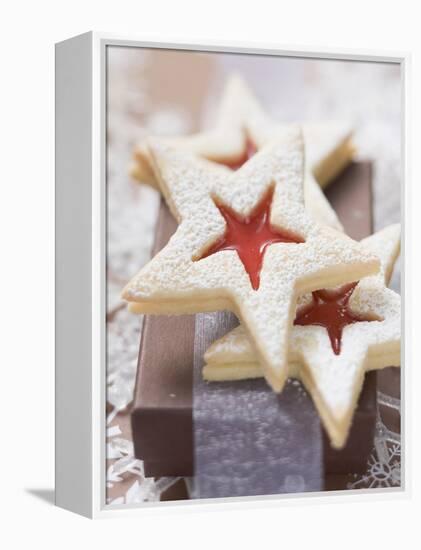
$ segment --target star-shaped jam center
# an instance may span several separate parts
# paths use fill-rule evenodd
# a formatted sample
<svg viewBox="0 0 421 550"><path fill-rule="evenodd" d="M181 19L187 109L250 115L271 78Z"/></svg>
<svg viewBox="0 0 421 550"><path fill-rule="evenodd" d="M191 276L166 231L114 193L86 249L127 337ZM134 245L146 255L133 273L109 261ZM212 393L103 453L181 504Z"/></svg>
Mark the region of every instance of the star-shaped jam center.
<svg viewBox="0 0 421 550"><path fill-rule="evenodd" d="M342 334L345 327L358 322L369 321L373 321L374 319L355 314L349 307L349 301L358 282L343 286L338 290L319 290L312 293L313 297L312 303L298 311L293 325L305 326L310 325L322 326L326 328L331 343L332 349L335 355L339 355L341 351Z"/></svg>
<svg viewBox="0 0 421 550"><path fill-rule="evenodd" d="M246 142L243 154L239 159L232 161L223 161L219 163L226 166L232 170L235 171L241 168L257 151L257 147L253 141L246 135Z"/></svg>
<svg viewBox="0 0 421 550"><path fill-rule="evenodd" d="M303 239L289 232L271 227L270 220L270 212L273 194L272 187L247 217L240 216L231 208L217 201L215 203L226 222L226 228L223 236L213 243L199 259L203 259L221 251L230 250L236 251L249 277L253 289L258 290L260 283L260 276L265 252L268 246L275 243L304 243Z"/></svg>

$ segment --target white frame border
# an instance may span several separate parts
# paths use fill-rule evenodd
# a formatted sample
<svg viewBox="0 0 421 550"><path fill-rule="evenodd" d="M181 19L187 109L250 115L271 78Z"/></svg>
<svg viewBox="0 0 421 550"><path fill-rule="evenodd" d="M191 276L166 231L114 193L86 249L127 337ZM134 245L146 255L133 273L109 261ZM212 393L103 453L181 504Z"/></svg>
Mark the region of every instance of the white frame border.
<svg viewBox="0 0 421 550"><path fill-rule="evenodd" d="M270 507L282 505L294 506L303 504L303 497L306 497L306 504L316 504L323 502L379 501L385 498L410 498L411 469L408 436L410 429L409 415L410 397L409 386L411 375L409 364L410 331L404 331L404 345L402 351L402 364L406 365L402 372L402 459L404 466L401 488L359 490L342 492L266 496L259 498L252 497L157 503L134 505L108 506L105 499L106 489L106 417L105 413L106 377L105 268L106 242L105 238L106 204L106 51L109 46L188 50L196 51L263 55L390 63L399 64L401 68L402 88L402 173L401 202L403 275L402 280L402 300L403 304L402 327L411 326L409 296L411 288L409 257L406 253L409 248L409 208L410 200L409 177L409 84L410 54L406 52L384 52L271 44L201 41L197 43L185 43L177 38L165 43L159 38L150 38L143 40L138 37L124 37L107 33L90 33L92 41L92 260L91 268L92 314L92 368L91 372L92 390L91 402L92 434L92 458L90 467L92 476L92 512L90 516L95 518L136 516L147 513L157 513L161 510L210 509L216 505L225 509L243 507Z"/></svg>

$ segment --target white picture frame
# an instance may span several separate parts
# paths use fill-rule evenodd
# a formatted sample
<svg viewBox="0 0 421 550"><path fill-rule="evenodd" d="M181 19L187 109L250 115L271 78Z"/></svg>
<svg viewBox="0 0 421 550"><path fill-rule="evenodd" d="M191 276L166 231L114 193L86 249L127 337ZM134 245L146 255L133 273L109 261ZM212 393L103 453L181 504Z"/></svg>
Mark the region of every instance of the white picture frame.
<svg viewBox="0 0 421 550"><path fill-rule="evenodd" d="M126 505L119 509L107 507L105 496L105 400L106 396L105 315L105 252L106 194L105 185L106 135L106 51L108 46L122 46L262 54L267 55L395 63L400 64L402 77L402 221L406 218L408 200L407 113L408 74L410 62L409 54L358 51L320 50L306 50L291 46L266 45L259 48L245 44L211 43L192 44L151 42L108 34L90 32L56 44L56 359L56 505L91 518L136 514L145 507L191 506L193 503L146 503L132 508ZM402 430L403 470L402 486L399 490L349 491L345 494L318 494L304 495L316 502L322 499L377 499L387 491L389 498L400 498L409 491L408 442L406 436L410 367L404 357L408 335L405 334L402 360L405 367L402 372L403 426ZM261 497L265 501L286 503L301 497L297 495ZM409 284L409 269L405 269L402 298L405 305ZM224 500L223 506L246 505L251 499ZM406 233L403 227L403 256L406 266L405 249ZM200 501L200 505L222 505L218 502ZM402 320L404 325L407 311L404 306ZM79 472L77 477L71 476L75 469Z"/></svg>

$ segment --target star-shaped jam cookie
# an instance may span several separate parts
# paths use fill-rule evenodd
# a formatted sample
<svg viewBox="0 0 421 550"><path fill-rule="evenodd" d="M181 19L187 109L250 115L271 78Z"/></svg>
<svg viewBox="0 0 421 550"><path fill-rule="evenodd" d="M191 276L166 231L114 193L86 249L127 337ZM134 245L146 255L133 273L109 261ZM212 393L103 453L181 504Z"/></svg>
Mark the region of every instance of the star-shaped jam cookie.
<svg viewBox="0 0 421 550"><path fill-rule="evenodd" d="M259 150L270 142L277 139L284 131L284 126L272 122L242 78L233 75L226 85L214 128L194 135L166 139L166 143L170 144L213 162L215 166L223 166L228 169L237 170ZM352 160L355 151L352 142L352 132L348 124L336 122L329 123L313 123L304 125L303 129L306 152L306 173L304 191L306 207L313 218L324 224L342 230L341 224L319 186L326 186ZM146 140L138 144L135 150L132 174L136 180L158 187Z"/></svg>
<svg viewBox="0 0 421 550"><path fill-rule="evenodd" d="M354 323L374 320L371 318L362 316L355 313L350 306L349 302L357 283L352 283L338 289L330 290L320 290L312 292L312 300L309 304L302 307L296 314L294 325L299 326L320 326L326 329L328 335L330 340L332 349L335 354L339 356L341 349L342 334L345 327Z"/></svg>
<svg viewBox="0 0 421 550"><path fill-rule="evenodd" d="M358 283L331 290L318 291L301 297L295 315L294 327L291 333L289 351L289 376L300 379L311 395L333 446L340 448L345 444L354 411L363 384L364 374L367 370L400 365L400 296L386 287L400 247L400 227L395 224L360 242L364 247L377 255L381 261L381 269L378 275L364 278ZM204 378L210 380L237 380L263 376L257 355L244 327L239 326L211 346L205 354Z"/></svg>
<svg viewBox="0 0 421 550"><path fill-rule="evenodd" d="M329 228L317 224L305 213L303 197L303 144L300 128L289 128L278 142L258 152L240 170L222 173L208 167L204 161L163 143L151 142L151 154L164 196L180 224L168 243L128 284L123 291L123 298L129 302L129 309L134 312L162 314L192 313L230 309L238 315L254 344L266 379L275 391L280 391L288 375L288 345L297 296L306 292L355 281L378 270L379 262L376 256L351 239ZM226 219L221 212L221 205L245 225L255 214L270 196L268 230L285 242L266 242L259 277L255 285L237 250L220 250L208 255L209 250L227 236L228 228ZM256 261L261 253L257 250Z"/></svg>
<svg viewBox="0 0 421 550"><path fill-rule="evenodd" d="M271 187L268 192L253 209L250 214L244 217L238 216L234 210L227 206L216 202L217 207L225 220L226 228L221 238L215 241L200 259L205 258L224 250L232 250L236 251L245 269L249 276L251 285L254 290L258 290L260 282L260 274L262 269L264 256L267 247L276 243L299 243L303 242L302 238L275 228L270 224L270 211L273 198L273 191Z"/></svg>

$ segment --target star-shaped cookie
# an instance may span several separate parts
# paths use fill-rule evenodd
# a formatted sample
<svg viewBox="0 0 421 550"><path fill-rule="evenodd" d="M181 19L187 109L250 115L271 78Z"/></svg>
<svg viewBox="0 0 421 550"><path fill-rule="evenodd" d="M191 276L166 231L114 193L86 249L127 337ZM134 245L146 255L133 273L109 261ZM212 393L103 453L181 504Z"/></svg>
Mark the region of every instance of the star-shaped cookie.
<svg viewBox="0 0 421 550"><path fill-rule="evenodd" d="M289 350L290 376L301 380L311 395L330 438L333 446L340 448L345 444L355 407L363 384L364 374L368 370L400 365L400 296L386 287L400 248L400 225L393 225L360 242L364 247L378 255L381 261L381 269L378 275L364 278L356 286L350 285L326 295L324 299L331 300L326 311L322 298L319 303L309 295L302 298L298 307L295 325L291 333ZM205 354L204 378L212 381L237 380L262 376L262 370L258 362L258 358L244 328L239 326L211 346ZM338 341L329 334L329 328L342 326L341 335L337 331ZM319 309L327 316L324 325L313 313ZM302 322L307 314L309 323ZM340 314L335 320L335 312Z"/></svg>
<svg viewBox="0 0 421 550"><path fill-rule="evenodd" d="M283 133L283 126L273 123L264 111L242 78L233 75L227 82L214 128L194 135L165 139L168 143L231 169L237 169L257 151ZM318 123L307 124L303 126L304 139L306 148L306 174L304 190L306 209L318 221L340 230L342 226L319 186L326 186L352 159L355 151L351 139L352 133L347 124L331 122L322 124ZM136 180L158 187L146 140L136 146L131 173Z"/></svg>
<svg viewBox="0 0 421 550"><path fill-rule="evenodd" d="M330 228L316 224L305 211L303 197L303 143L300 128L288 128L277 143L261 150L237 171L223 174L207 166L205 161L155 140L150 146L155 172L159 177L159 185L180 225L168 243L126 286L122 294L132 312L163 314L192 313L230 309L238 315L252 340L267 380L275 391L280 391L288 375L288 342L297 296L321 288L347 283L377 272L379 265L378 258L358 243ZM254 268L259 280L253 284L253 276L242 252L247 249L247 227L260 217L257 231L263 240L257 247ZM237 234L235 248L222 249L230 230L222 210L231 214L244 228ZM210 249L218 245L220 249L209 255ZM266 218L261 212L268 206ZM260 254L260 246L265 246L264 254Z"/></svg>

